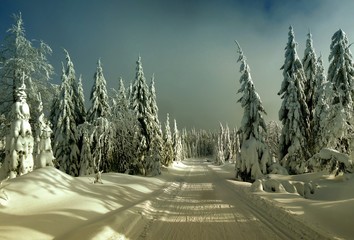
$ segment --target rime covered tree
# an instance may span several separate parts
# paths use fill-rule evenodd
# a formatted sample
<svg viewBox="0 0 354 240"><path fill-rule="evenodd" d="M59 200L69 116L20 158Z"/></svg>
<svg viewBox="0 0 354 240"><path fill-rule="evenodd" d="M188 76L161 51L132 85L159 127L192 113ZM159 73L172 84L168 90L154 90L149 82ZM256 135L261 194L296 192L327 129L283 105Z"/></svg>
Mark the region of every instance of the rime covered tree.
<svg viewBox="0 0 354 240"><path fill-rule="evenodd" d="M317 59L315 51L313 45L312 35L309 31L308 35L308 38L306 42L306 47L304 53L304 57L302 61L303 65L303 67L306 79L304 86L304 92L306 97L306 101L309 111L309 118L311 129L313 128L313 123L315 103L316 80L317 72Z"/></svg>
<svg viewBox="0 0 354 240"><path fill-rule="evenodd" d="M22 79L22 85L19 85L14 91L15 101L12 108L11 120L12 118L11 128L7 136L6 141L5 153L6 153L5 161L1 169L0 175L0 179L3 179L7 177L11 178L15 178L16 176L25 174L32 171L34 166L33 155L33 151L34 139L33 139L31 127L29 123L30 115L29 107L26 101L27 96L25 92L26 88L24 83L26 76L23 72Z"/></svg>
<svg viewBox="0 0 354 240"><path fill-rule="evenodd" d="M305 162L309 157L308 145L309 133L309 111L306 102L306 98L304 90L306 79L302 64L297 54L296 49L297 43L296 43L293 29L290 25L288 36L288 42L285 49L285 62L281 69L283 70L283 80L280 91L278 93L283 100L279 113L279 119L282 123L283 126L280 141L280 149L279 158L284 166L292 173L298 173L303 171L299 165Z"/></svg>
<svg viewBox="0 0 354 240"><path fill-rule="evenodd" d="M145 175L149 174L148 169L151 165L149 156L151 149L151 142L153 138L153 134L152 127L154 121L150 104L150 93L147 85L142 66L141 58L139 55L136 68L136 73L135 80L132 87L131 98L130 100L131 108L135 113L136 116L139 123L139 129L137 133L137 140L139 144L138 151L138 155L136 163L137 173Z"/></svg>
<svg viewBox="0 0 354 240"><path fill-rule="evenodd" d="M214 162L218 165L221 165L225 163L224 148L224 129L221 123L220 122L219 134L217 138L217 144L216 149L217 147L216 157L216 161Z"/></svg>
<svg viewBox="0 0 354 240"><path fill-rule="evenodd" d="M35 157L35 168L41 168L47 166L54 166L53 161L55 159L53 154L51 142L51 137L52 131L49 123L45 117L43 111L43 107L42 102L41 95L42 94L38 93L38 102L39 104L37 108L38 112L40 113L34 125L35 127L35 149L34 153Z"/></svg>
<svg viewBox="0 0 354 240"><path fill-rule="evenodd" d="M10 112L12 104L16 101L16 89L21 88L23 74L25 75L24 84L26 85L27 101L32 111L32 117L37 118L36 106L39 104L36 102L38 91L42 92L42 95L49 99L49 96L53 89L47 81L53 73L53 67L48 63L47 56L51 54L52 50L48 45L41 41L39 41L37 46L33 45L34 41L30 41L26 37L24 25L21 13L14 15L14 20L15 22L9 30L0 47L0 82L1 86L0 97L0 114L6 114Z"/></svg>
<svg viewBox="0 0 354 240"><path fill-rule="evenodd" d="M62 81L60 89L60 95L58 96L56 112L52 115L56 116L53 125L54 138L53 145L54 143L53 149L55 160L55 164L57 168L64 172L73 176L78 176L80 167L79 158L80 152L77 144L78 140L78 135L76 122L74 114L75 111L73 101L72 103L73 90L70 85L63 65L62 76Z"/></svg>
<svg viewBox="0 0 354 240"><path fill-rule="evenodd" d="M100 59L99 59L97 63L97 67L96 71L94 75L94 84L91 90L90 99L91 103L91 107L88 111L87 117L88 122L93 123L100 117L105 117L105 118L109 117L110 113L110 109L108 101L108 97L106 85L106 81L103 72L103 70Z"/></svg>
<svg viewBox="0 0 354 240"><path fill-rule="evenodd" d="M68 51L64 49L64 51L66 55L66 68L65 73L67 77L69 85L71 86L73 92L72 101L74 105L74 112L75 120L77 125L82 124L85 120L85 115L84 98L82 86L82 82L78 84L78 80L77 82L74 66L74 65L71 59ZM82 81L81 76L80 77L80 81Z"/></svg>
<svg viewBox="0 0 354 240"><path fill-rule="evenodd" d="M182 145L180 133L178 129L176 120L174 118L174 126L172 138L173 144L174 156L174 160L177 161L181 161L182 159Z"/></svg>
<svg viewBox="0 0 354 240"><path fill-rule="evenodd" d="M241 126L239 130L241 138L242 137L240 159L236 163L235 170L236 168L236 177L245 181L252 181L262 176L267 173L267 166L270 165L270 157L268 148L265 143L266 125L264 120L262 114L266 114L260 98L256 91L251 77L250 70L245 57L239 44L237 43L239 57L237 62L241 62L240 73L241 73L240 82L241 86L237 93L242 93L242 97L238 100L244 110Z"/></svg>
<svg viewBox="0 0 354 240"><path fill-rule="evenodd" d="M353 61L348 39L344 31L340 29L332 35L332 41L330 46L329 65L327 79L331 83L331 87L327 90L332 98L329 103L330 108L328 108L326 116L324 120L321 136L327 140L326 146L337 150L343 153L350 154L350 140L353 130L352 125L353 101L354 85L353 87L354 72Z"/></svg>
<svg viewBox="0 0 354 240"><path fill-rule="evenodd" d="M329 126L324 126L326 119L326 114L329 108L329 103L332 98L332 88L331 83L327 81L323 65L322 56L320 55L317 60L317 71L315 84L314 99L314 113L313 124L312 135L314 146L314 153L319 152L321 148L325 146L327 140L322 138L322 129L323 127L327 128Z"/></svg>
<svg viewBox="0 0 354 240"><path fill-rule="evenodd" d="M77 104L77 114L81 115L82 116L77 118L77 123L80 124L84 123L86 120L86 115L85 100L83 86L82 81L82 77L81 74L78 81Z"/></svg>
<svg viewBox="0 0 354 240"><path fill-rule="evenodd" d="M80 151L80 160L81 158L80 165L80 170L79 175L82 176L94 174L96 169L96 164L93 158L91 150L91 135L92 137L93 126L87 122L83 122L85 123L79 125L78 128L79 133L82 140L82 145Z"/></svg>
<svg viewBox="0 0 354 240"><path fill-rule="evenodd" d="M94 76L94 83L90 93L91 106L87 113L88 122L92 124L94 127L92 135L91 147L94 160L96 164L96 174L100 171L106 172L110 171L113 163L114 143L116 139L114 126L109 122L110 116L110 107L108 101L108 97L106 85L106 81L103 72L103 70L100 59L99 59L97 63L97 67Z"/></svg>
<svg viewBox="0 0 354 240"><path fill-rule="evenodd" d="M151 79L151 82L149 88L149 98L150 112L152 119L150 130L152 138L151 137L151 141L150 154L149 152L151 163L150 170L151 174L155 175L160 173L160 167L159 165L161 164L162 158L161 154L163 150L163 143L161 125L158 118L158 108L156 99L157 99L155 87L155 76L153 75Z"/></svg>
<svg viewBox="0 0 354 240"><path fill-rule="evenodd" d="M174 154L172 138L170 127L169 116L168 112L167 115L165 126L164 137L163 136L164 144L162 158L162 163L166 166L170 166L172 163L174 159Z"/></svg>
<svg viewBox="0 0 354 240"><path fill-rule="evenodd" d="M112 113L112 122L116 124L117 145L115 151L115 155L116 157L114 170L121 172L125 172L129 171L133 164L133 160L136 159L136 152L137 146L136 135L138 124L137 120L133 111L129 107L129 101L126 95L126 90L124 86L123 78L120 78L119 84L119 88L113 101Z"/></svg>

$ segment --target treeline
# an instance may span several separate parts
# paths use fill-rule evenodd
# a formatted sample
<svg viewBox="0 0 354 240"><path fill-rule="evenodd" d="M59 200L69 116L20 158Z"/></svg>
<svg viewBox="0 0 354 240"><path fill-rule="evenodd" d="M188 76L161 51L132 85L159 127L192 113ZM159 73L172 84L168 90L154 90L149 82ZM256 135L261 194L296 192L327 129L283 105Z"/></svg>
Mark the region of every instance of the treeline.
<svg viewBox="0 0 354 240"><path fill-rule="evenodd" d="M244 114L239 131L240 139L240 154L236 166L236 177L248 181L252 181L268 173L283 173L298 174L316 171L325 171L336 174L347 172L352 172L353 168L350 158L353 148L353 132L354 66L349 41L344 31L340 29L331 38L329 61L329 67L326 75L324 70L322 56L317 57L313 45L312 34L309 32L302 61L297 54L297 44L293 28L290 25L285 52L285 61L281 68L283 77L279 93L283 102L279 111L280 128L275 124L269 125L272 130L267 132L267 126L262 115L266 113L252 80L249 66L241 48L237 42L241 74L240 81L241 86L238 93L243 94L239 101L244 110Z"/></svg>
<svg viewBox="0 0 354 240"><path fill-rule="evenodd" d="M3 115L1 119L2 155L1 178L14 177L47 165L53 165L59 169L73 176L77 176L112 171L132 174L151 175L160 174L161 165L169 166L174 161L178 161L190 157L198 157L213 154L214 147L213 134L209 132L183 129L179 130L175 119L172 132L168 114L163 128L159 120L155 86L155 75L148 85L144 74L141 57L136 61L136 69L134 81L126 88L123 79L119 80L118 89L108 94L102 63L98 60L90 95L90 108L86 110L82 77L77 77L74 65L68 51L64 50L66 59L62 65L60 86L50 84L49 80L55 71L46 58L52 52L49 46L42 42L34 42L27 39L21 14L14 16L15 22L6 35L0 49L0 77L1 83L0 110ZM28 108L32 111L27 113L22 117L24 108ZM29 123L26 127L22 129L24 123ZM25 164L29 166L25 172L24 168ZM47 118L44 113L49 113Z"/></svg>

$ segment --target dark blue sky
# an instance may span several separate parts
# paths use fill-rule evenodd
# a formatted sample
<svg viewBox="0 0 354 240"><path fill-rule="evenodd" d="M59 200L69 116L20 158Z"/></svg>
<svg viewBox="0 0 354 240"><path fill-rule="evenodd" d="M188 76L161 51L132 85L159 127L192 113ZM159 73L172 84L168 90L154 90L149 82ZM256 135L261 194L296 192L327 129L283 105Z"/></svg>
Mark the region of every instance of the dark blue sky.
<svg viewBox="0 0 354 240"><path fill-rule="evenodd" d="M239 87L239 77L234 40L238 40L246 54L256 88L268 113L267 120L276 120L281 101L277 95L282 79L280 68L284 60L284 51L289 24L293 25L299 46L298 53L302 59L307 31L311 29L317 54L322 53L326 65L331 35L341 27L347 34L351 42L354 38L354 29L352 25L354 16L351 11L354 6L354 1L310 0L312 1L270 0L223 0L219 1L185 0L176 1L162 0L157 1L131 0L62 0L58 1L40 0L0 0L0 39L2 40L13 21L11 15L21 10L28 38L43 40L53 48L53 56L49 58L57 73L51 80L56 83L60 82L61 63L65 58L62 48L66 48L72 57L77 75L83 74L86 102L92 85L97 59L101 58L104 72L109 88L117 88L119 76L124 78L126 85L135 77L135 62L140 53L142 58L145 75L148 81L153 73L155 74L160 119L164 122L168 111L172 119L176 117L179 127L217 129L220 122L227 123L231 126L238 126L243 113L237 101L240 96L235 95Z"/></svg>

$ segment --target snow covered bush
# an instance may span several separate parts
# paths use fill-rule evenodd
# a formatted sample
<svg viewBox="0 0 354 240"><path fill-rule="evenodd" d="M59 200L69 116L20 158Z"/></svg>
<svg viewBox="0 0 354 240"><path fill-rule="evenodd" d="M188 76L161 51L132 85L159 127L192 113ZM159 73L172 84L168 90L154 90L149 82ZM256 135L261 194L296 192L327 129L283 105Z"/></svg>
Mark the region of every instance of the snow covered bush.
<svg viewBox="0 0 354 240"><path fill-rule="evenodd" d="M315 184L311 181L305 181L293 180L289 177L290 178L281 179L274 176L270 176L260 179L258 179L252 184L251 189L252 192L261 192L263 191L273 193L286 193L297 194L305 198L308 198L315 193L317 185Z"/></svg>
<svg viewBox="0 0 354 240"><path fill-rule="evenodd" d="M236 178L245 181L253 181L264 176L264 174L267 174L267 168L270 164L270 157L269 152L266 145L258 140L251 136L250 138L244 141L241 147L240 155L240 159L236 163L235 167L236 173Z"/></svg>
<svg viewBox="0 0 354 240"><path fill-rule="evenodd" d="M318 172L319 171L324 171L328 173L329 174L335 174L336 176L341 173L343 173L352 172L353 168L352 160L350 158L347 154L341 153L339 151L332 149L326 148L322 148L320 152L316 154L308 160L308 167L310 171Z"/></svg>

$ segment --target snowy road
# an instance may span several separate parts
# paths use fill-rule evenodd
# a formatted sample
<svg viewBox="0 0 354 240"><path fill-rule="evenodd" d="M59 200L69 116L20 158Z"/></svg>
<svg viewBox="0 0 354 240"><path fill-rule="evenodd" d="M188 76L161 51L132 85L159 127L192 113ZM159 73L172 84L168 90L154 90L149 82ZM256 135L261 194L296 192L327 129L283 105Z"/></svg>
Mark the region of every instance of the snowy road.
<svg viewBox="0 0 354 240"><path fill-rule="evenodd" d="M281 209L249 192L250 184L235 181L231 179L232 165L221 167L215 166L203 159L192 159L182 162L180 166L166 169L160 177L165 183L153 191L149 192L121 207L107 213L62 236L56 239L116 239L120 240L129 239L149 239L154 240L161 239L165 240L170 239L180 240L193 239L240 239L326 239L325 238Z"/></svg>
<svg viewBox="0 0 354 240"><path fill-rule="evenodd" d="M184 162L188 167L174 172L175 179L157 193L129 210L139 214L140 218L132 223L138 227L123 228L118 231L131 239L248 239L325 239L281 210L264 202L255 200L251 195L246 193L248 188L245 184L239 183L235 185L232 180L228 180L230 173L212 165L204 160L194 160ZM123 239L120 237L114 237L110 239Z"/></svg>

